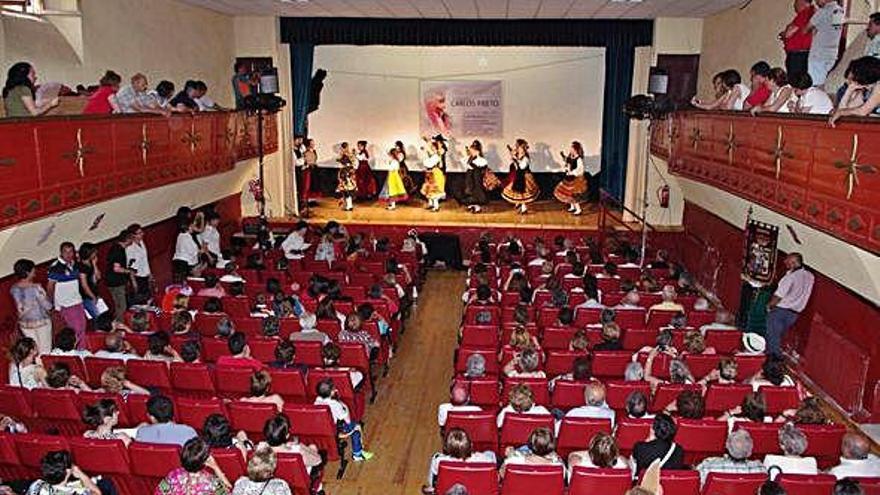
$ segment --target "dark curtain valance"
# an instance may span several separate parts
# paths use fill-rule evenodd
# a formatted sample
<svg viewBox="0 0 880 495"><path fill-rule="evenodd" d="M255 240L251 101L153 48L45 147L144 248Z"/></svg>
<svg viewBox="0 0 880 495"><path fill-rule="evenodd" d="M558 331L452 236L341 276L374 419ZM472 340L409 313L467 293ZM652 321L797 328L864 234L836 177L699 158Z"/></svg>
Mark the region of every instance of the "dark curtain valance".
<svg viewBox="0 0 880 495"><path fill-rule="evenodd" d="M606 46L609 37L626 37L633 47L652 45L653 22L649 20L565 20L550 19L508 20L435 19L307 18L281 18L281 35L284 43L340 44L359 45L424 45L429 46L452 45L509 46Z"/></svg>

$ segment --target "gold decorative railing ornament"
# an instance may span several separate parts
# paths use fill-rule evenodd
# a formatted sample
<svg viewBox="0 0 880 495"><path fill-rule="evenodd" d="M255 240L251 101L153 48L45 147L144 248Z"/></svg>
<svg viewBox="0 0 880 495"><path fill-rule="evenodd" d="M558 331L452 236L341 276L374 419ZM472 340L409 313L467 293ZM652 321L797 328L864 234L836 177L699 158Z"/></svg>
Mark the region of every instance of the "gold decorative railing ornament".
<svg viewBox="0 0 880 495"><path fill-rule="evenodd" d="M78 171L80 177L84 177L84 164L86 155L94 153L94 148L83 145L82 132L82 128L78 128L76 134L76 148L71 152L62 154L62 158L69 159L73 159Z"/></svg>
<svg viewBox="0 0 880 495"><path fill-rule="evenodd" d="M845 181L847 190L846 199L851 199L855 187L859 185L858 173L860 172L872 174L877 172L877 168L872 165L858 163L859 137L858 133L853 135L850 158L848 162L837 161L833 165L839 169L844 169L846 173Z"/></svg>
<svg viewBox="0 0 880 495"><path fill-rule="evenodd" d="M728 156L728 164L733 165L734 160L735 152L739 144L736 141L736 136L734 130L734 125L731 121L729 129L728 135L724 143L726 145Z"/></svg>
<svg viewBox="0 0 880 495"><path fill-rule="evenodd" d="M182 139L182 142L189 145L191 154L195 154L197 148L199 144L202 139L201 135L196 132L195 125L195 119L193 119L191 123L191 128L187 131Z"/></svg>
<svg viewBox="0 0 880 495"><path fill-rule="evenodd" d="M145 122L142 126L142 135L140 143L138 145L141 151L141 156L143 165L147 165L149 148L151 148L151 142L148 137L147 126Z"/></svg>
<svg viewBox="0 0 880 495"><path fill-rule="evenodd" d="M692 142L692 146L695 152L698 148L698 144L702 141L702 135L700 129L697 127L693 127L690 138Z"/></svg>
<svg viewBox="0 0 880 495"><path fill-rule="evenodd" d="M777 135L776 146L774 149L773 153L775 165L775 176L778 181L781 175L782 162L783 158L793 158L794 155L785 149L784 136L784 132L781 125L777 127Z"/></svg>

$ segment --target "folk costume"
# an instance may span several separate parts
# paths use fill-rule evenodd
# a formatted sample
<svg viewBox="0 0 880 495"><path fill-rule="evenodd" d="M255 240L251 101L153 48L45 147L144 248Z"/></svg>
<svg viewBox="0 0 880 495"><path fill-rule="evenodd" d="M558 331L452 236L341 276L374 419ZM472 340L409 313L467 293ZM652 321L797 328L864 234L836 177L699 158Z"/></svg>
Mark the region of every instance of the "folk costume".
<svg viewBox="0 0 880 495"><path fill-rule="evenodd" d="M530 169L530 161L527 149L527 144L523 143L517 143L517 148L515 152L512 149L511 176L507 185L502 192L502 198L510 203L515 205L521 214L527 213L527 205L535 201L540 194L540 189Z"/></svg>
<svg viewBox="0 0 880 495"><path fill-rule="evenodd" d="M356 158L358 162L356 173L357 193L357 199L362 200L374 199L377 195L378 189L377 183L369 164L369 154L366 149L361 150L359 149L356 154Z"/></svg>
<svg viewBox="0 0 880 495"><path fill-rule="evenodd" d="M336 192L341 194L345 211L351 211L353 208L353 196L357 191L356 170L347 149L343 149L342 156L337 160L341 166L337 174L338 182Z"/></svg>
<svg viewBox="0 0 880 495"><path fill-rule="evenodd" d="M482 146L479 141L475 141L469 148L469 152L473 151L477 152L476 156L469 156L465 163L466 167L465 186L463 202L468 206L468 209L474 213L481 211L481 207L488 203L488 191L485 185L485 181L487 173L491 172L488 167L488 161L482 156Z"/></svg>
<svg viewBox="0 0 880 495"><path fill-rule="evenodd" d="M568 211L577 215L581 215L580 203L588 189L588 184L584 174L584 161L582 156L573 153L566 156L563 155L566 165L566 176L556 187L554 191L554 195L557 200L565 204L569 205Z"/></svg>
<svg viewBox="0 0 880 495"><path fill-rule="evenodd" d="M404 202L408 200L408 194L403 177L402 171L405 167L403 156L397 149L392 149L390 154L391 158L386 181L379 195L379 200L387 203L386 209L395 210L397 202Z"/></svg>

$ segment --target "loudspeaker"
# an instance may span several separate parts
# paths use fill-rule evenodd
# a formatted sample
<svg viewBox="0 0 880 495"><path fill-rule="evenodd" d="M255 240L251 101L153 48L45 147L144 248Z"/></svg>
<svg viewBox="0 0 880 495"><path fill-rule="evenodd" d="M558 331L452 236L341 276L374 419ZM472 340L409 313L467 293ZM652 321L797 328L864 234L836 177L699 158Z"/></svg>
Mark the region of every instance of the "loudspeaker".
<svg viewBox="0 0 880 495"><path fill-rule="evenodd" d="M649 74L649 82L648 93L655 95L666 95L668 91L669 81L669 76L667 70L656 67L651 67Z"/></svg>
<svg viewBox="0 0 880 495"><path fill-rule="evenodd" d="M272 67L262 69L260 76L260 93L265 94L275 94L279 92L279 86L277 68Z"/></svg>

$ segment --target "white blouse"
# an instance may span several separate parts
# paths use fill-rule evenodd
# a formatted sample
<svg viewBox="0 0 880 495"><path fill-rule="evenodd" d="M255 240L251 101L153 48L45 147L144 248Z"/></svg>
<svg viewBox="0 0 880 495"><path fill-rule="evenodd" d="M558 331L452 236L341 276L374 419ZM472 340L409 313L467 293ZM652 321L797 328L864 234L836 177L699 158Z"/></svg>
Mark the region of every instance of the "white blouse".
<svg viewBox="0 0 880 495"><path fill-rule="evenodd" d="M198 259L200 251L200 247L196 242L191 233L187 232L178 233L173 260L178 260L186 262L188 265L193 266L197 265L199 261Z"/></svg>
<svg viewBox="0 0 880 495"><path fill-rule="evenodd" d="M566 175L578 177L584 174L584 161L582 157L577 157L575 164L575 168L568 171Z"/></svg>
<svg viewBox="0 0 880 495"><path fill-rule="evenodd" d="M441 164L441 158L439 154L431 154L422 162L426 170L428 170L438 166Z"/></svg>

